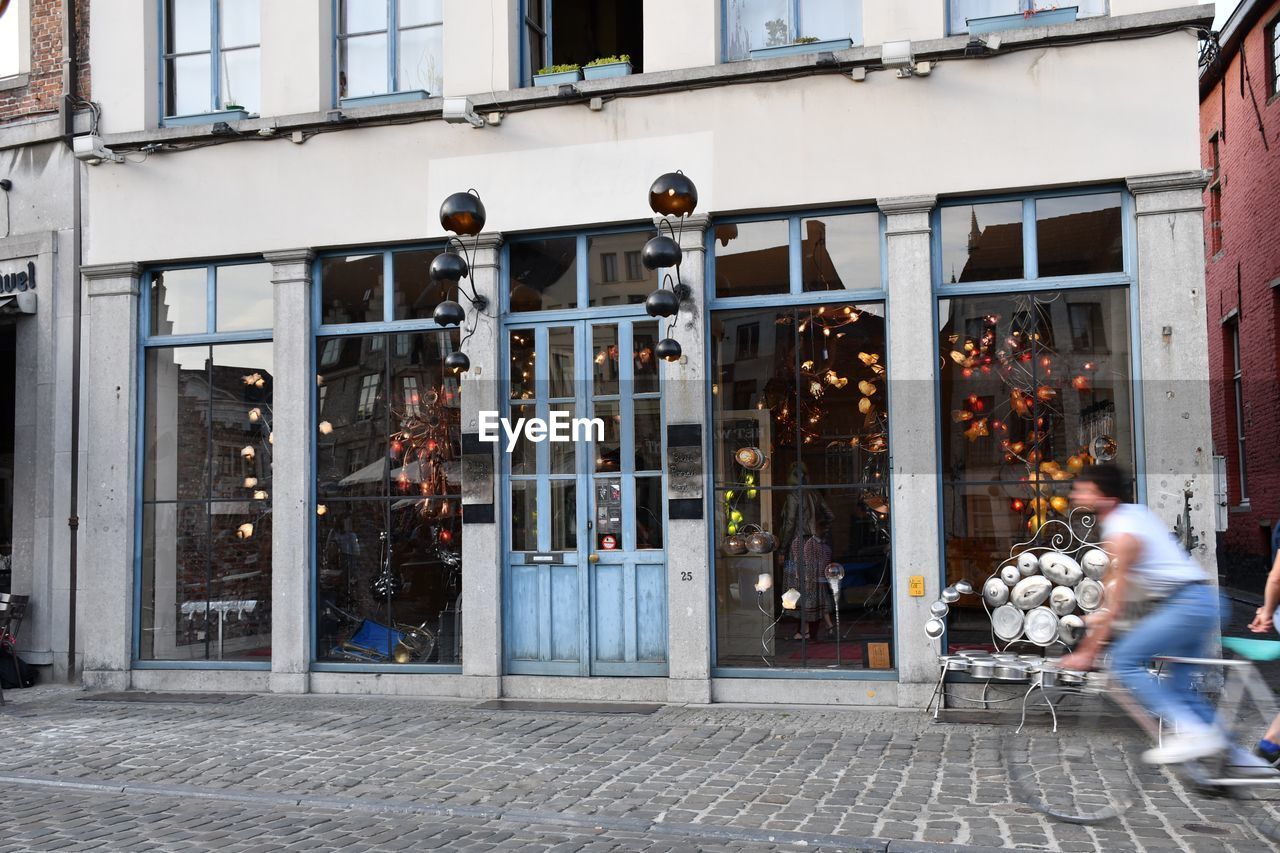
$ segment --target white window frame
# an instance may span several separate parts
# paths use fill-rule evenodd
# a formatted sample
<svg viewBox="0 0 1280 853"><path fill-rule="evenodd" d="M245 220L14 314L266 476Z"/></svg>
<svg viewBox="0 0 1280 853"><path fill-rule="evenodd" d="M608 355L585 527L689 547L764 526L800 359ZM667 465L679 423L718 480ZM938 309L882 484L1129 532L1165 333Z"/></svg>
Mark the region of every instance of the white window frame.
<svg viewBox="0 0 1280 853"><path fill-rule="evenodd" d="M1244 418L1245 406L1242 377L1242 367L1240 353L1240 330L1239 315L1228 324L1232 354L1232 378L1236 425L1236 437L1240 496L1239 505L1246 505L1250 503L1247 485L1246 439Z"/></svg>
<svg viewBox="0 0 1280 853"><path fill-rule="evenodd" d="M16 18L17 38L17 61L16 70L7 74L0 75L0 90L22 87L28 83L31 66L31 37L30 0L13 0L5 16L7 20L11 16Z"/></svg>

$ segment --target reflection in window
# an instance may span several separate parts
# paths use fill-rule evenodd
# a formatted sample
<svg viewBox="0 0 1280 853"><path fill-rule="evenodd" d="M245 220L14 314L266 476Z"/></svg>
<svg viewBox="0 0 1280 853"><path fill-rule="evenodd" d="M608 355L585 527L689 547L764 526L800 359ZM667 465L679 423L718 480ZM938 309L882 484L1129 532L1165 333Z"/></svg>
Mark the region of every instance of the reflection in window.
<svg viewBox="0 0 1280 853"><path fill-rule="evenodd" d="M715 485L717 664L724 667L845 668L893 667L888 485L885 323L880 305L831 304L800 309L746 309L713 313L713 458ZM759 357L745 362L735 358L744 334L754 337ZM801 596L795 610L782 609L782 594L794 589ZM836 587L834 593L825 573L833 563ZM757 535L771 533L773 544Z"/></svg>
<svg viewBox="0 0 1280 853"><path fill-rule="evenodd" d="M352 98L396 92L418 91L439 96L443 89L443 3L439 0L341 0L339 7L338 57L339 61L339 98Z"/></svg>
<svg viewBox="0 0 1280 853"><path fill-rule="evenodd" d="M1068 517L1070 484L1080 468L1095 461L1111 461L1132 474L1135 463L1130 375L1128 288L1116 287L1041 293L1004 293L947 299L940 301L942 370L940 390L945 547L948 580L984 581L1018 542L1026 541L1047 520ZM990 624L980 609L962 601L951 607L951 643L989 642Z"/></svg>
<svg viewBox="0 0 1280 853"><path fill-rule="evenodd" d="M271 265L263 263L221 266L216 269L216 331L221 332L271 328L273 315L273 286L271 282Z"/></svg>
<svg viewBox="0 0 1280 853"><path fill-rule="evenodd" d="M826 40L849 39L854 45L862 43L862 0L725 0L724 16L726 33L725 60L730 61L748 59L750 50L791 44L800 38Z"/></svg>
<svg viewBox="0 0 1280 853"><path fill-rule="evenodd" d="M628 232L630 233L591 236L587 238L587 250L590 261L588 269L599 270L598 277L593 274L588 283L588 305L595 306L642 304L649 294L658 287L657 272L644 268L641 262L640 251L644 244L653 236L653 232ZM620 280L618 265L619 253L625 258L626 272L625 280Z"/></svg>
<svg viewBox="0 0 1280 853"><path fill-rule="evenodd" d="M1023 207L1020 201L941 207L942 269L943 281L951 284L1024 278L1023 245Z"/></svg>
<svg viewBox="0 0 1280 853"><path fill-rule="evenodd" d="M881 280L879 225L879 214L873 212L816 218L806 218L801 221L801 237L802 275L805 291L879 289Z"/></svg>
<svg viewBox="0 0 1280 853"><path fill-rule="evenodd" d="M1039 277L1097 274L1123 271L1123 248L1121 218L1121 201L1119 193L1102 193L1080 196L1044 198L1036 200L1036 233Z"/></svg>
<svg viewBox="0 0 1280 853"><path fill-rule="evenodd" d="M150 310L150 335L164 335L201 334L209 331L207 314L208 302L208 267L157 271L151 275Z"/></svg>
<svg viewBox="0 0 1280 853"><path fill-rule="evenodd" d="M259 0L166 0L164 10L165 116L196 115L218 110L243 109L255 114L260 108L260 21Z"/></svg>
<svg viewBox="0 0 1280 853"><path fill-rule="evenodd" d="M510 249L510 308L512 312L554 310L578 307L577 290L577 240L573 236L547 239L512 242Z"/></svg>
<svg viewBox="0 0 1280 853"><path fill-rule="evenodd" d="M360 345L344 347L344 360L320 373L319 382L326 391L324 409L317 422L317 659L324 661L382 664L457 664L461 659L460 402L458 380L443 370L443 359L457 347L457 330L406 334L408 347L384 343L379 353ZM317 345L322 351L329 341L322 338Z"/></svg>
<svg viewBox="0 0 1280 853"><path fill-rule="evenodd" d="M715 244L716 297L721 297L787 293L789 288L790 270L789 228L786 220L767 221L717 225L714 230Z"/></svg>
<svg viewBox="0 0 1280 853"><path fill-rule="evenodd" d="M140 603L140 658L150 660L270 660L271 637L271 570L272 346L269 342L176 348L152 347L145 354L143 522Z"/></svg>

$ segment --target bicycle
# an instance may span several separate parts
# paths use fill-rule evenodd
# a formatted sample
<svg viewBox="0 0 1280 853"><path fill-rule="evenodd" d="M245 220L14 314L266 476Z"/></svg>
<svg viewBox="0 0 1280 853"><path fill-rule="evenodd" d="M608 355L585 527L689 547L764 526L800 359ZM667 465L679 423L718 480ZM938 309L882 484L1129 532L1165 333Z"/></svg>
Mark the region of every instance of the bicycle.
<svg viewBox="0 0 1280 853"><path fill-rule="evenodd" d="M1081 683L1041 687L1042 699L1055 708L1055 726L1052 732L1032 731L1024 726L1003 739L1002 752L1012 792L1020 802L1053 819L1074 824L1098 824L1118 819L1166 778L1161 767L1144 765L1134 752L1147 746L1134 733L1135 724L1159 742L1164 728L1149 718L1124 691L1110 683L1104 672ZM1280 641L1223 637L1222 647L1240 656L1232 659L1157 657L1157 676L1166 664L1189 664L1224 675L1216 708L1218 725L1234 745L1247 750L1276 713L1276 700L1255 667L1254 662L1280 660ZM1238 751L1166 767L1194 791L1207 796L1235 798L1237 816L1265 838L1280 842L1280 770L1236 763ZM1061 703L1077 696L1084 702L1075 714L1076 726L1056 726L1058 719L1066 715ZM1124 713L1106 713L1104 702L1113 701Z"/></svg>

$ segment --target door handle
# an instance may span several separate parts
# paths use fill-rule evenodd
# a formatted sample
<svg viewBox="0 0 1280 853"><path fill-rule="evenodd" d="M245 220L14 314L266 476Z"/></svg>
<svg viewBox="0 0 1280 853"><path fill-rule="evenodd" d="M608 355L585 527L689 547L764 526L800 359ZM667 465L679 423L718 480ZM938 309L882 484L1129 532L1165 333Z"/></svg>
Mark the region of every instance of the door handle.
<svg viewBox="0 0 1280 853"><path fill-rule="evenodd" d="M588 556L588 562L592 564L598 563L600 558L598 553L592 551Z"/></svg>

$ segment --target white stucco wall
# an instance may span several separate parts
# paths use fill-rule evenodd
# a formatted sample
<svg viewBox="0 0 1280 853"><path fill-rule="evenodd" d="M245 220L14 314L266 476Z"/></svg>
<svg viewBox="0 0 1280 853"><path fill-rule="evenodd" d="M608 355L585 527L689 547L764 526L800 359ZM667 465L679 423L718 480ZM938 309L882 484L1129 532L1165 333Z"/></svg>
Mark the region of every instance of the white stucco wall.
<svg viewBox="0 0 1280 853"><path fill-rule="evenodd" d="M433 213L446 194L472 186L486 199L490 230L513 231L634 220L645 217L644 192L655 174L680 167L698 181L702 211L717 212L853 201L925 193L942 194L1109 180L1131 175L1191 169L1198 167L1195 38L1181 31L1155 38L1023 51L978 61L949 60L927 78L899 79L887 72L874 72L861 84L835 74L614 100L598 113L578 104L513 113L498 127L475 129L432 121L318 134L301 146L286 139L154 154L143 162L89 168L87 262L208 257L302 245L315 247L423 239L441 234ZM145 217L120 215L121 211L150 212L183 222L159 241Z"/></svg>
<svg viewBox="0 0 1280 853"><path fill-rule="evenodd" d="M644 60L646 72L652 72L713 65L719 61L721 9L721 0L644 0L643 12L645 53Z"/></svg>
<svg viewBox="0 0 1280 853"><path fill-rule="evenodd" d="M868 45L882 44L887 41L910 39L914 41L941 38L946 35L947 0L915 0L905 3L900 0L863 0L863 44Z"/></svg>

